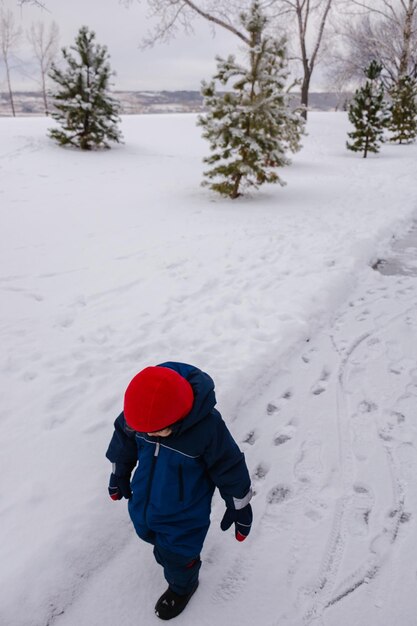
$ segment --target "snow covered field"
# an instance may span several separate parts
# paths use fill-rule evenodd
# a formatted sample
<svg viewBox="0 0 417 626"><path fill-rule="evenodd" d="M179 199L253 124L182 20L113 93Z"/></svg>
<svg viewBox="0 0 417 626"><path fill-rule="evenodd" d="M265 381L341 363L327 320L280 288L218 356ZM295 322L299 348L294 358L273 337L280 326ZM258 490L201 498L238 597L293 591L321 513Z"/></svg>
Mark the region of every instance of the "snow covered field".
<svg viewBox="0 0 417 626"><path fill-rule="evenodd" d="M417 208L417 146L384 146L381 155L364 160L344 150L348 122L343 114L317 113L310 116L305 146L283 175L288 187L271 186L250 197L234 201L221 200L199 187L206 150L192 115L128 117L122 121L126 144L105 152L84 154L59 148L46 138L47 119L0 119L1 311L1 389L0 442L1 466L0 513L3 540L0 549L0 623L10 626L121 626L157 624L152 605L166 586L149 548L135 537L124 502L114 503L107 496L109 465L104 455L127 383L142 367L169 359L190 362L209 372L216 382L219 408L246 455L254 480L254 528L244 545L218 529L224 505L217 496L213 503L212 525L205 546L200 587L185 613L175 621L183 625L342 626L414 626L417 622L417 429L416 425L417 367L417 279L413 274L388 276L371 270L368 264L389 249L392 235L405 233Z"/></svg>

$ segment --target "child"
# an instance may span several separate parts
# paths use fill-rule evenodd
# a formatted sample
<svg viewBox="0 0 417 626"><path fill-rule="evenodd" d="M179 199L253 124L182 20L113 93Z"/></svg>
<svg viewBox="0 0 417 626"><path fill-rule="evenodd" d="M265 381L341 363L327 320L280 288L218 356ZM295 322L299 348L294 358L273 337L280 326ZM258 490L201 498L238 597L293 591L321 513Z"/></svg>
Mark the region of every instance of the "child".
<svg viewBox="0 0 417 626"><path fill-rule="evenodd" d="M153 545L155 559L163 568L169 587L154 606L157 616L165 620L175 617L183 611L198 585L198 576L201 565L200 554L210 523L211 500L216 486L225 502L226 511L221 522L221 530L227 530L234 522L236 539L241 542L249 535L252 521L250 478L244 457L215 407L214 381L205 373L193 366L180 363L168 362L154 367L147 367L136 375L127 387L124 399L124 410L115 421L115 431L105 456L114 464L109 485L109 496L115 501L127 497L130 516L139 537ZM130 477L136 464L136 470L131 482Z"/></svg>

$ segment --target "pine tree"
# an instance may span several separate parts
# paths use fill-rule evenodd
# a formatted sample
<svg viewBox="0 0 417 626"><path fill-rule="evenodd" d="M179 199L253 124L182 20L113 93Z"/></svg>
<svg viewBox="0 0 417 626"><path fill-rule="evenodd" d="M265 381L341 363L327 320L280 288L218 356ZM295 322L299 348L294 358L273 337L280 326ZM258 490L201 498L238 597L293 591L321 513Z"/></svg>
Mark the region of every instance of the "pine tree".
<svg viewBox="0 0 417 626"><path fill-rule="evenodd" d="M355 130L347 134L352 141L346 143L347 148L355 152L362 152L365 159L369 152L374 153L378 153L382 142L384 141L384 130L386 127L389 116L387 105L384 100L384 88L380 78L382 67L376 61L372 61L368 67L364 70L367 80L364 86L356 90L354 97L348 109L348 115L349 121L354 125Z"/></svg>
<svg viewBox="0 0 417 626"><path fill-rule="evenodd" d="M56 111L52 113L52 117L60 123L62 128L49 129L49 133L59 144L76 146L84 150L101 147L110 148L108 141L120 142L121 136L117 126L119 121L119 106L109 93L109 82L112 74L109 63L109 56L106 47L95 43L95 33L83 26L79 31L74 44L69 48L75 55L63 47L62 52L66 66L64 70L53 64L49 75L57 85L57 89L52 95Z"/></svg>
<svg viewBox="0 0 417 626"><path fill-rule="evenodd" d="M254 1L249 13L240 15L241 24L248 33L249 45L247 67L238 63L232 54L226 59L217 56L217 72L210 83L202 82L202 90L207 114L199 117L198 123L203 129L203 137L209 141L212 154L203 160L212 168L203 173L206 179L202 184L223 195L233 199L241 195L241 188L258 187L265 183L285 184L275 170L290 164L285 150L297 151L301 147L300 142L304 127L304 121L299 112L289 110L285 90L286 81L288 76L285 41L274 39L266 35L267 18L263 15L258 1ZM216 91L215 80L227 89L221 93Z"/></svg>
<svg viewBox="0 0 417 626"><path fill-rule="evenodd" d="M392 134L391 141L400 143L400 144L413 142L417 135L417 81L409 76L402 76L394 87L389 91L392 102L390 109L391 118L387 127Z"/></svg>

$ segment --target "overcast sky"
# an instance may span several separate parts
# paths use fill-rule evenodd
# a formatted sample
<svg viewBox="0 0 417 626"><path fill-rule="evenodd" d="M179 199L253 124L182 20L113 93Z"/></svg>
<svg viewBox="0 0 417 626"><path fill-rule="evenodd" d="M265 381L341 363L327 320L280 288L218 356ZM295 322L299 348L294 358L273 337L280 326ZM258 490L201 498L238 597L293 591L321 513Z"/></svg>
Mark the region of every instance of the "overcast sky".
<svg viewBox="0 0 417 626"><path fill-rule="evenodd" d="M44 0L49 12L27 5L20 9L17 0L0 0L0 4L14 12L18 23L26 33L33 21L43 21L47 24L53 20L58 23L60 30L60 45L71 45L80 26L86 25L96 32L98 42L107 45L111 58L111 65L116 74L114 84L116 89L137 90L178 90L183 89L198 90L202 79L210 79L215 70L215 54L224 56L238 51L239 41L237 37L219 28L214 37L207 22L198 18L195 23L196 31L194 35L187 35L181 32L168 44L156 44L153 48L144 50L140 48L141 39L152 29L152 23L147 16L148 9L146 0L139 2L134 0L128 8L118 0ZM23 35L12 77L14 89L37 90L37 85L33 78L37 71L31 64L31 52ZM6 90L4 68L0 66L0 90Z"/></svg>
<svg viewBox="0 0 417 626"><path fill-rule="evenodd" d="M196 34L189 36L181 33L168 44L157 44L151 49L141 50L140 45L141 41L151 28L152 24L147 16L148 8L145 0L139 3L134 0L129 8L116 0L44 0L49 12L30 6L17 7L17 0L2 0L5 7L14 11L17 21L25 31L30 27L31 22L41 20L48 24L53 20L59 24L61 47L72 44L80 26L87 25L96 32L98 42L107 45L111 58L111 68L117 72L114 81L116 89L140 90L181 89L199 90L201 79L211 77L215 69L214 57L217 53L223 55L236 52L239 43L236 37L224 31L219 30L214 38L206 21L196 20ZM30 63L31 55L24 36L17 54L18 60L12 77L14 89L36 89L36 85L30 77L33 73ZM0 68L0 88L5 90L5 78L3 68Z"/></svg>

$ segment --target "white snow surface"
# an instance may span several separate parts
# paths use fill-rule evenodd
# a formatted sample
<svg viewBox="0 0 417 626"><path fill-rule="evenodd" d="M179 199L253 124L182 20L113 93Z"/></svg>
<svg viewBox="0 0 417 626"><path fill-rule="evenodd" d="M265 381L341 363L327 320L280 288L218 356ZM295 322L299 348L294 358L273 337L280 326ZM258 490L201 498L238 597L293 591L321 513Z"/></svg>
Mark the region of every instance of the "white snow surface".
<svg viewBox="0 0 417 626"><path fill-rule="evenodd" d="M417 208L417 146L384 145L381 154L365 160L345 150L348 123L344 113L311 113L303 149L282 173L287 187L270 186L234 202L216 197L199 187L207 147L191 115L142 116L123 118L122 129L126 143L104 152L83 153L55 146L44 133L51 122L40 118L0 119L1 311L0 522L0 623L9 626L121 626L158 624L152 606L166 585L149 547L136 537L124 502L112 502L106 493L110 466L104 455L130 378L145 366L168 360L188 361L208 372L215 379L219 410L245 454L254 481L254 526L243 545L218 529L225 505L217 494L213 500L212 523L202 555L201 584L186 611L174 621L178 625L301 626L414 626L417 622L417 424L417 282L415 275L382 275L368 266L390 247L391 237L406 232Z"/></svg>

